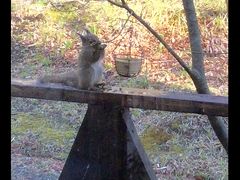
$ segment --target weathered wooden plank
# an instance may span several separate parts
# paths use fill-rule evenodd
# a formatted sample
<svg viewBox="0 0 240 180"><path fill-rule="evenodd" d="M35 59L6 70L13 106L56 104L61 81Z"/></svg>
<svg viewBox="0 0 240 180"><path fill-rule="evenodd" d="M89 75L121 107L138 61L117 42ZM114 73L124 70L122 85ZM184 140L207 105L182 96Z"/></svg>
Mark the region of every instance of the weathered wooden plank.
<svg viewBox="0 0 240 180"><path fill-rule="evenodd" d="M54 100L74 102L85 103L96 103L96 104L104 102L105 103L119 104L124 107L140 108L147 109L168 111L181 112L202 114L220 116L228 116L228 97L221 96L217 96L202 94L173 93L165 92L154 90L150 90L127 88L113 88L109 90L106 90L103 92L80 90L75 89L71 87L64 86L57 84L40 84L35 81L12 80L11 85L11 95L15 97L19 97L32 98Z"/></svg>

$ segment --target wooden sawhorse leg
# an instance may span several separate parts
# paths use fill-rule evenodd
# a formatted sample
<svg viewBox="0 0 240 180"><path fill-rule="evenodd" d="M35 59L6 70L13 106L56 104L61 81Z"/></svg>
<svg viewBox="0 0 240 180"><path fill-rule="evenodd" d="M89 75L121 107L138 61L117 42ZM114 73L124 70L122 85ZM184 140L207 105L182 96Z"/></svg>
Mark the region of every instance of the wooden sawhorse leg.
<svg viewBox="0 0 240 180"><path fill-rule="evenodd" d="M108 104L97 105L89 104L88 109L85 116L68 157L65 164L59 179L62 180L142 180L140 179L149 180L157 180L151 164L141 144L135 128L134 126L128 109L122 108L118 105Z"/></svg>

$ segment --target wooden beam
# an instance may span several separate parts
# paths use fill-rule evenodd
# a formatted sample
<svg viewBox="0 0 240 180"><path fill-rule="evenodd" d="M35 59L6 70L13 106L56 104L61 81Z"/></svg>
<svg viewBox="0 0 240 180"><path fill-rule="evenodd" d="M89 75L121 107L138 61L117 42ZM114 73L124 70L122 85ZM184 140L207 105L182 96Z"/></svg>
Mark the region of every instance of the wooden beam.
<svg viewBox="0 0 240 180"><path fill-rule="evenodd" d="M128 138L127 145L127 155L128 159L127 160L128 174L129 174L128 178L129 180L142 179L146 180L148 179L153 180L157 180L156 176L153 170L152 165L146 153L138 135L135 127L131 117L131 113L130 113L128 108L124 108L121 113L125 124L127 128L127 140ZM136 172L134 173L131 172Z"/></svg>
<svg viewBox="0 0 240 180"><path fill-rule="evenodd" d="M157 180L155 173L149 160L141 144L130 115L129 110L118 105L107 104L103 103L104 104L88 104L88 109L79 130L70 152L60 176L58 180L77 180L81 179L88 180L138 180L142 179L147 180Z"/></svg>
<svg viewBox="0 0 240 180"><path fill-rule="evenodd" d="M89 180L106 180L110 179L123 180L127 179L126 174L127 176L127 147L126 126L123 121L121 115L121 106L112 106L111 104L93 105L89 104L88 109L79 130L65 164L61 174L58 180L76 180L80 179Z"/></svg>
<svg viewBox="0 0 240 180"><path fill-rule="evenodd" d="M168 111L178 112L193 113L217 116L228 116L228 97L221 96L217 96L202 94L176 93L164 92L156 90L135 89L131 88L121 88L113 87L110 89L102 92L96 91L92 91L80 90L70 87L57 84L42 84L35 81L31 80L26 81L13 79L11 82L11 96L16 97L20 97L52 100L73 102L86 103L93 103L98 104L105 103L109 103L121 105L123 107L139 108L146 109Z"/></svg>

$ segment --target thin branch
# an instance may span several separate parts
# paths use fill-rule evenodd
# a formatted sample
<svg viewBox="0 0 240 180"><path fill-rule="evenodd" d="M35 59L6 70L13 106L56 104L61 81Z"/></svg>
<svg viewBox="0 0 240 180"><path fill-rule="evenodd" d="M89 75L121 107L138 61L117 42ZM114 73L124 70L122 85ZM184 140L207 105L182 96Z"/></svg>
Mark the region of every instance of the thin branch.
<svg viewBox="0 0 240 180"><path fill-rule="evenodd" d="M125 0L121 0L122 4L122 5L126 5L126 4Z"/></svg>
<svg viewBox="0 0 240 180"><path fill-rule="evenodd" d="M108 2L112 4L121 8L124 8L124 6L111 0L108 0Z"/></svg>
<svg viewBox="0 0 240 180"><path fill-rule="evenodd" d="M104 43L109 43L113 41L118 37L120 36L122 32L125 27L131 16L131 14L129 14L129 15L122 27L122 28L117 36L114 37L110 40L102 42Z"/></svg>
<svg viewBox="0 0 240 180"><path fill-rule="evenodd" d="M194 75L190 68L189 67L176 53L163 39L150 25L139 16L128 6L124 0L121 0L122 4L117 3L112 1L113 0L106 0L110 3L117 6L125 9L134 17L146 28L160 41L169 52L179 63L187 72L191 77L194 76Z"/></svg>

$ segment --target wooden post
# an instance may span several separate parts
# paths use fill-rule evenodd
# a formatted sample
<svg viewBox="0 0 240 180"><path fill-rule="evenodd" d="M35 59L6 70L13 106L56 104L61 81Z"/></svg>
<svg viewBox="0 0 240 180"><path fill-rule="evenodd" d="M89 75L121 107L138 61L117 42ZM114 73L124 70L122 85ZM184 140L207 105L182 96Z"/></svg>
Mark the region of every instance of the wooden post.
<svg viewBox="0 0 240 180"><path fill-rule="evenodd" d="M147 156L142 147L139 140L127 109L123 109L120 105L106 104L99 105L89 104L86 114L65 164L59 179L64 180L117 180L156 179L156 177Z"/></svg>

